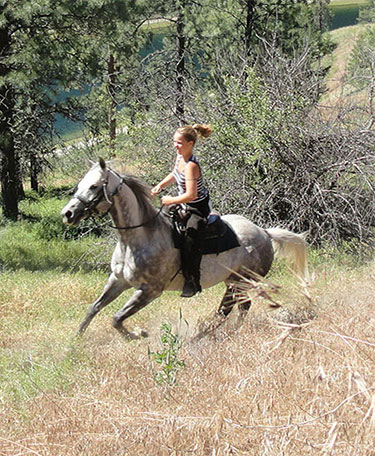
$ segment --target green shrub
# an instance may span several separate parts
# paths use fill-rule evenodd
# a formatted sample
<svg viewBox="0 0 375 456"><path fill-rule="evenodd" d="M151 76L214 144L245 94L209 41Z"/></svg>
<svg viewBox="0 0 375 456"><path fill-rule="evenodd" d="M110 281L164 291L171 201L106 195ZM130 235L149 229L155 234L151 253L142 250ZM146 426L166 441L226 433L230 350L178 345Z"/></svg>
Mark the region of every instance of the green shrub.
<svg viewBox="0 0 375 456"><path fill-rule="evenodd" d="M182 341L179 333L173 334L172 327L169 323L163 323L161 326L161 334L160 338L162 346L161 350L155 352L149 351L149 358L158 365L157 369L153 368L153 374L157 383L171 386L175 384L178 372L185 366L184 361L179 359L179 352L182 345Z"/></svg>

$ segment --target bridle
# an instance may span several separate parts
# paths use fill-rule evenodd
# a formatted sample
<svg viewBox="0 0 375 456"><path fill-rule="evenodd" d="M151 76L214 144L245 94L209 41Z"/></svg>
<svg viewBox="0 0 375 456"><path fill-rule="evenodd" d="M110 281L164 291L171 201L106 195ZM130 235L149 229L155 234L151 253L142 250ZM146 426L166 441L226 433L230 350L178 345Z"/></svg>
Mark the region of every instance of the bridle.
<svg viewBox="0 0 375 456"><path fill-rule="evenodd" d="M93 216L97 206L100 202L104 198L107 202L110 205L108 209L103 215L104 216L109 212L113 203L113 197L117 195L121 186L125 183L124 178L115 171L109 168L106 178L102 180L102 186L95 195L91 198L86 198L82 196L77 192L72 197L79 200L85 207L83 212L88 212L88 217ZM126 230L133 229L141 227L146 226L159 216L163 208L163 204L159 210L151 219L136 225L124 227L118 227L110 225L110 227L119 230ZM109 173L112 173L119 181L112 193L109 193L107 188L108 186L108 179Z"/></svg>
<svg viewBox="0 0 375 456"><path fill-rule="evenodd" d="M85 206L84 211L89 212L91 216L96 207L103 198L104 197L107 202L111 205L113 204L113 199L111 202L111 198L117 194L121 186L124 182L124 179L113 170L109 169L107 175L106 179L102 179L102 186L95 195L91 198L87 198L81 195L77 191L72 197L79 200ZM108 185L108 178L109 172L115 175L119 180L118 184L112 193L109 194L107 189Z"/></svg>

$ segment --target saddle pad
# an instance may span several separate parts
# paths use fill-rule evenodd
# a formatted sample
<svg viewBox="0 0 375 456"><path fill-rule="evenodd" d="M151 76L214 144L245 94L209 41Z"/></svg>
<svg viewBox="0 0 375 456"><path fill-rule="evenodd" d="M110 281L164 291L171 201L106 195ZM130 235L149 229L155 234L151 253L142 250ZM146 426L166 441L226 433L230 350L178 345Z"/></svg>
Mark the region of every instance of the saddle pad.
<svg viewBox="0 0 375 456"><path fill-rule="evenodd" d="M201 233L197 243L200 251L203 255L208 254L218 254L236 247L241 246L236 235L230 226L220 218L217 218L214 223L207 225L205 231ZM175 247L181 249L183 242L183 236L179 236L173 229L173 236Z"/></svg>
<svg viewBox="0 0 375 456"><path fill-rule="evenodd" d="M201 239L199 239L199 248L202 254L218 254L236 247L240 246L239 242L236 235L230 226L219 217L214 223L207 226L206 230Z"/></svg>

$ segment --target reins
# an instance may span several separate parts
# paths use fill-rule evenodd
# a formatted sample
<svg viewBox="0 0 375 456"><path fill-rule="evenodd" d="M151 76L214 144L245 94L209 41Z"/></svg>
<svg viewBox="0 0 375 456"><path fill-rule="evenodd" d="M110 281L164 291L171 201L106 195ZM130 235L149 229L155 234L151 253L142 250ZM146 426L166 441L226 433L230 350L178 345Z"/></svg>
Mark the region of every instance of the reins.
<svg viewBox="0 0 375 456"><path fill-rule="evenodd" d="M111 225L110 224L110 228L116 229L119 230L127 230L134 229L145 226L150 223L158 217L162 210L164 206L165 205L162 205L157 213L150 219L137 225L124 227L118 227Z"/></svg>

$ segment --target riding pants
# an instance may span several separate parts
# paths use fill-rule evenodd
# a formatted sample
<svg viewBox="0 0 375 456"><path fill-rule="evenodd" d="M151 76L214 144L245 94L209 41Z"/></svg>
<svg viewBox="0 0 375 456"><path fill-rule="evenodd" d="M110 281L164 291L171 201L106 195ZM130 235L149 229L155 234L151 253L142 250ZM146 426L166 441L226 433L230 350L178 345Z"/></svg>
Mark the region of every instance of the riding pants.
<svg viewBox="0 0 375 456"><path fill-rule="evenodd" d="M185 237L181 253L181 260L182 270L185 280L193 280L196 284L197 288L201 291L200 282L200 266L202 255L199 246L199 238L202 232L204 232L207 222L207 218L210 212L209 201L208 196L203 202L187 205L187 211L191 216L187 219Z"/></svg>

